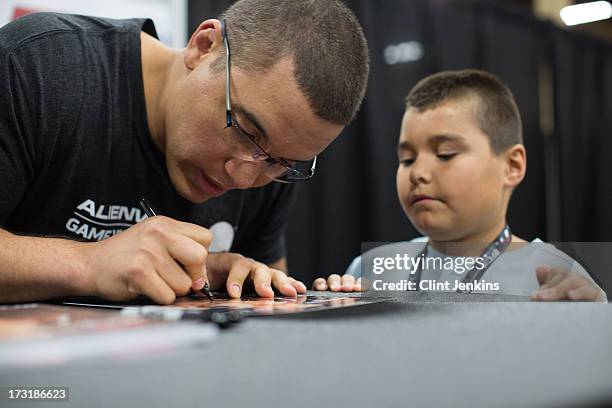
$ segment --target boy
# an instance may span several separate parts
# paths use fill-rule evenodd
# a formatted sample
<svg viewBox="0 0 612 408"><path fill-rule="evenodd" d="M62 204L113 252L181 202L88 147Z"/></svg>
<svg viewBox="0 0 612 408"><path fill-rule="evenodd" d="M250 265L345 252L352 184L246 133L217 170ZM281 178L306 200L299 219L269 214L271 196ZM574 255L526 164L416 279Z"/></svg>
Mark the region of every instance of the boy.
<svg viewBox="0 0 612 408"><path fill-rule="evenodd" d="M455 290L459 284L485 279L495 284L483 290L473 286L476 292L489 291L530 296L534 300L606 300L605 294L592 280L583 268L563 253L537 239L531 244L512 234L506 223L506 212L512 192L526 174L526 152L523 145L520 114L510 90L496 77L482 70L445 71L425 78L413 88L407 98L398 147L397 191L403 209L415 228L427 238L405 243L385 245L367 253L366 260L384 253L397 255L408 252L413 259L431 257L455 261L472 256L472 268L457 268L450 270L440 264L433 268L415 267L403 282L416 279L414 288L428 290L423 282L435 282L441 290ZM314 290L361 291L361 257L357 257L343 276L331 275L327 280L320 278L314 281ZM474 266L474 259L482 261Z"/></svg>

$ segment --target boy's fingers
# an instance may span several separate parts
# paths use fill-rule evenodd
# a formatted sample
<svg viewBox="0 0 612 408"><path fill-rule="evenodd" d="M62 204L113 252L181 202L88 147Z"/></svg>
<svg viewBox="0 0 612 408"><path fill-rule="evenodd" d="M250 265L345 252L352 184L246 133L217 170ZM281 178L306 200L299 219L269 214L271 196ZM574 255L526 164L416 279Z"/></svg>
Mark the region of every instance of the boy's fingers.
<svg viewBox="0 0 612 408"><path fill-rule="evenodd" d="M542 286L546 283L549 278L549 275L551 275L553 268L552 268L548 266L538 266L536 269L536 275L538 282L538 286Z"/></svg>
<svg viewBox="0 0 612 408"><path fill-rule="evenodd" d="M568 291L568 297L570 300L581 301L595 301L599 300L600 296L600 291L592 286L581 286L581 287L574 289Z"/></svg>
<svg viewBox="0 0 612 408"><path fill-rule="evenodd" d="M325 279L326 278L317 278L313 283L313 289L317 291L325 291L328 289L327 282Z"/></svg>
<svg viewBox="0 0 612 408"><path fill-rule="evenodd" d="M536 276L538 280L541 289L551 288L556 285L560 282L568 275L569 271L563 269L546 266L540 266L536 268Z"/></svg>
<svg viewBox="0 0 612 408"><path fill-rule="evenodd" d="M354 276L353 276L349 274L346 274L341 277L342 292L352 292L354 289L355 280Z"/></svg>
<svg viewBox="0 0 612 408"><path fill-rule="evenodd" d="M339 275L337 274L331 274L327 279L327 283L329 288L332 292L336 292L341 290L341 279Z"/></svg>
<svg viewBox="0 0 612 408"><path fill-rule="evenodd" d="M565 274L564 278L556 284L547 288L540 288L535 294L538 300L545 300L551 301L568 299L568 291L579 288L582 282L581 283L580 277L573 275Z"/></svg>
<svg viewBox="0 0 612 408"><path fill-rule="evenodd" d="M355 282L354 291L359 292L363 291L362 290L361 283L361 278L358 278Z"/></svg>

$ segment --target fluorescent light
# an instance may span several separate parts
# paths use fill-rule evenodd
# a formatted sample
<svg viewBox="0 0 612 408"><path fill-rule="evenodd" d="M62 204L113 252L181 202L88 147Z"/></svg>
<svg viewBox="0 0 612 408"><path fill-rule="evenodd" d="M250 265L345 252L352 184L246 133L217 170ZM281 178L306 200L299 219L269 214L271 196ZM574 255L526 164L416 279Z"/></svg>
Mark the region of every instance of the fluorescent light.
<svg viewBox="0 0 612 408"><path fill-rule="evenodd" d="M573 5L565 7L560 11L560 16L565 25L570 26L587 23L595 21L609 19L612 15L612 5L607 1L596 1L587 3Z"/></svg>

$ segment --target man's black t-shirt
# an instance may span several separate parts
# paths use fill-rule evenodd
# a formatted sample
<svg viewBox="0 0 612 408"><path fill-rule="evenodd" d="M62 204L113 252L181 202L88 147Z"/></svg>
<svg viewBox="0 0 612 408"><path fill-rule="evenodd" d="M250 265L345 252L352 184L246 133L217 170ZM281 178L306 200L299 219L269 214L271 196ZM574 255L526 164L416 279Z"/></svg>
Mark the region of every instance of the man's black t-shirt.
<svg viewBox="0 0 612 408"><path fill-rule="evenodd" d="M180 197L169 180L163 155L154 145L148 130L142 73L140 31L156 36L153 21L145 19L115 20L50 13L40 13L24 17L0 29L0 227L16 233L60 236L91 241L105 239L146 218L139 206L139 197L147 197L162 215L211 228L214 238L210 251L233 251L269 264L285 256L284 236L289 208L295 192L292 186L274 183L258 189L230 191L203 204L194 204Z"/></svg>

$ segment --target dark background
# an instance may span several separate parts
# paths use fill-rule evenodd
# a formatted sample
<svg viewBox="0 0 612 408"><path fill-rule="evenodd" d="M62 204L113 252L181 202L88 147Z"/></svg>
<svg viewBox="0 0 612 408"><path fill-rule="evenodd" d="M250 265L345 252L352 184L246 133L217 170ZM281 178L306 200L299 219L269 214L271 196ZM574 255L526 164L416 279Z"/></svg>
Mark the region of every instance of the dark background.
<svg viewBox="0 0 612 408"><path fill-rule="evenodd" d="M608 156L612 153L612 46L610 42L539 19L522 2L438 0L350 0L345 2L354 10L364 29L371 52L371 75L366 99L356 120L320 157L316 178L299 187L299 197L291 218L288 235L290 273L309 285L314 277L343 272L353 257L359 254L361 241L404 241L418 236L399 206L395 190L396 146L406 93L418 80L429 74L446 69L479 68L495 73L512 88L522 115L525 144L528 152L528 174L511 199L508 219L514 233L528 240L538 237L546 241L612 241L612 163ZM216 17L234 1L227 0L193 1L189 3L189 27L190 33L206 18ZM610 288L609 275L598 277Z"/></svg>

